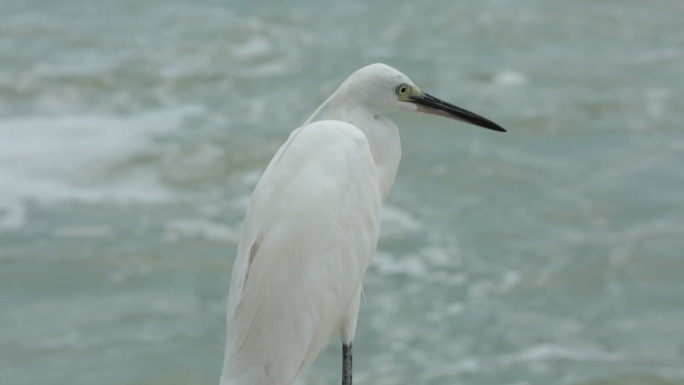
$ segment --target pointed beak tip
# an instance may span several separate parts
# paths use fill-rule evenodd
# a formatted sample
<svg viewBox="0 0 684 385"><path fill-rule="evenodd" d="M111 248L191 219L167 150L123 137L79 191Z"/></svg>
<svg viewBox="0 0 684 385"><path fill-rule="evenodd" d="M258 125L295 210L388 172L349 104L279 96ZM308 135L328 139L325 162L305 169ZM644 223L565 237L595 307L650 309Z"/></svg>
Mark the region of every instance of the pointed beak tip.
<svg viewBox="0 0 684 385"><path fill-rule="evenodd" d="M418 111L441 116L462 121L473 125L499 132L507 132L507 130L490 120L465 109L446 102L426 93L421 94L410 98L410 101L418 105Z"/></svg>

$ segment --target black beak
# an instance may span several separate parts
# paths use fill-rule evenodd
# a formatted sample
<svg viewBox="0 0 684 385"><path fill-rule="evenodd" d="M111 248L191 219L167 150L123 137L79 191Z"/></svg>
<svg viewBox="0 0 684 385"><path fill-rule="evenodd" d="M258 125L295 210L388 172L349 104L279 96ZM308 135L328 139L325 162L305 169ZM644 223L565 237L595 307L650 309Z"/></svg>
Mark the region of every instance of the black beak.
<svg viewBox="0 0 684 385"><path fill-rule="evenodd" d="M479 115L441 100L426 93L423 93L419 95L410 97L408 101L415 103L418 107L418 111L458 120L495 131L506 132L504 128L493 122Z"/></svg>

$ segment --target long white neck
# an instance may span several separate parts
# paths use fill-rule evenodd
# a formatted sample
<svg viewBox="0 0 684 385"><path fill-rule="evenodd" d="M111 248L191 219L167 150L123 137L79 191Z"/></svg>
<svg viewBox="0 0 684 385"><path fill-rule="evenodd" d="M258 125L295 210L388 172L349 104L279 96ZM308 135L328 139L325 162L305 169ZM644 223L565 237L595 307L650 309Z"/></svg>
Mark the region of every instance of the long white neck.
<svg viewBox="0 0 684 385"><path fill-rule="evenodd" d="M378 174L380 188L383 199L387 197L394 183L401 157L401 147L399 131L396 125L390 120L358 104L354 103L346 104L337 106L333 103L331 114L332 119L343 121L351 124L363 131L367 138L373 158L375 162Z"/></svg>
<svg viewBox="0 0 684 385"><path fill-rule="evenodd" d="M372 108L374 99L372 95L354 95L357 97L349 97L351 76L312 114L304 124L304 126L314 121L329 119L343 121L353 125L361 130L366 135L377 170L381 192L384 200L389 193L394 183L401 157L401 147L399 131L396 125L390 120L378 114L376 109Z"/></svg>

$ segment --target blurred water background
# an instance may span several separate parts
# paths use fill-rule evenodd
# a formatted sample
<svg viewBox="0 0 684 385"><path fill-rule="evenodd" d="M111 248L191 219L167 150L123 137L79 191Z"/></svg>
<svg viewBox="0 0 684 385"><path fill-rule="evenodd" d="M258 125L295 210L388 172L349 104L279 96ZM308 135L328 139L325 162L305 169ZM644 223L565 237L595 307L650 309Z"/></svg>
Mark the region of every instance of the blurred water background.
<svg viewBox="0 0 684 385"><path fill-rule="evenodd" d="M323 3L309 0L293 2L116 0L0 0L0 385L58 384L83 385L217 384L222 364L226 294L241 223L251 190L278 145L354 70L375 61L395 65L426 91L493 119L510 130L501 134L442 119L398 113L391 116L402 129L404 156L395 188L387 203L378 254L368 273L355 348L356 384L493 385L684 384L684 2L675 0L389 1ZM301 385L339 383L341 349L336 341L301 379Z"/></svg>

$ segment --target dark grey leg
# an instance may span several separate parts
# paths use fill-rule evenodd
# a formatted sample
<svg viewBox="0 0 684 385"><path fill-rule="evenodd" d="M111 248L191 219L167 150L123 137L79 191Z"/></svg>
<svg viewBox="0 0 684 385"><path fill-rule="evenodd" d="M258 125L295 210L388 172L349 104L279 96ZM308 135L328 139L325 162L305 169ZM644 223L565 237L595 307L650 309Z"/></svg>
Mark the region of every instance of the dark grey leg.
<svg viewBox="0 0 684 385"><path fill-rule="evenodd" d="M352 346L351 341L348 345L343 343L343 356L342 377L342 385L352 385Z"/></svg>

